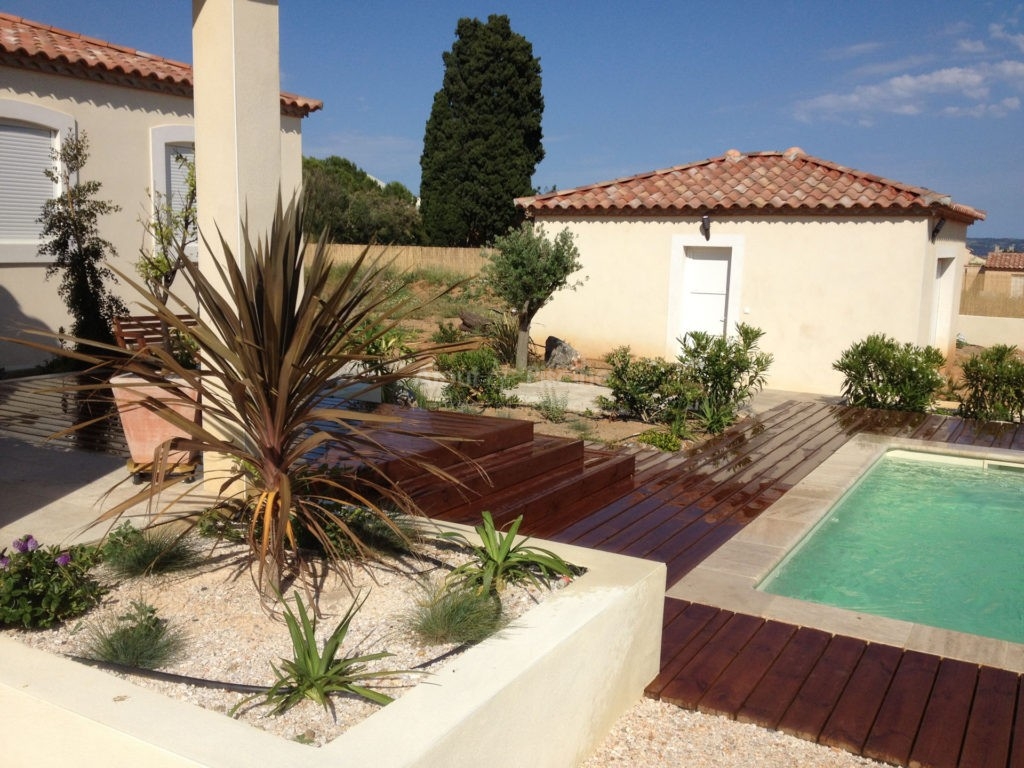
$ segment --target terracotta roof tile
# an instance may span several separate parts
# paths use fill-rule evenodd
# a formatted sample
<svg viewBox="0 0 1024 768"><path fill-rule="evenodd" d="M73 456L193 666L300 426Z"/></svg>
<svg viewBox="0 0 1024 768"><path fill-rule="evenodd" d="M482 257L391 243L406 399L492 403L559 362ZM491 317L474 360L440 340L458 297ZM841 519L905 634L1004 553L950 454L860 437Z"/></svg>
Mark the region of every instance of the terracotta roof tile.
<svg viewBox="0 0 1024 768"><path fill-rule="evenodd" d="M987 256L984 266L986 270L1024 271L1024 252L994 251Z"/></svg>
<svg viewBox="0 0 1024 768"><path fill-rule="evenodd" d="M133 87L192 97L192 69L189 65L24 19L0 12L0 65L23 67L62 75L92 79ZM323 107L320 101L282 92L281 97L282 113L302 117Z"/></svg>
<svg viewBox="0 0 1024 768"><path fill-rule="evenodd" d="M697 213L709 211L782 211L815 214L834 212L932 212L969 223L986 217L983 211L955 203L947 196L924 188L907 185L809 156L797 147L781 152L763 152L744 155L732 149L720 157L577 188L517 199L516 203L530 213L552 212L597 213L631 210L655 212L668 210L679 213Z"/></svg>

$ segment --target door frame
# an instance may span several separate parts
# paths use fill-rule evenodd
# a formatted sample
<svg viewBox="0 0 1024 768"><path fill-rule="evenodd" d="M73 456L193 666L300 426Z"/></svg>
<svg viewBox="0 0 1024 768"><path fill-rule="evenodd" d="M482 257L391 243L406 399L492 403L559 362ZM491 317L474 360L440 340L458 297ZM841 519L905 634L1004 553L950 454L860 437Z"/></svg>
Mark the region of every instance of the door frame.
<svg viewBox="0 0 1024 768"><path fill-rule="evenodd" d="M668 309L666 321L666 357L673 360L681 350L677 339L683 335L682 322L682 302L686 295L685 282L686 248L719 248L730 251L729 276L727 290L727 313L725 326L728 334L732 334L742 315L740 304L742 287L742 279L745 256L745 235L713 235L707 240L700 234L680 234L672 236L671 243L668 290Z"/></svg>

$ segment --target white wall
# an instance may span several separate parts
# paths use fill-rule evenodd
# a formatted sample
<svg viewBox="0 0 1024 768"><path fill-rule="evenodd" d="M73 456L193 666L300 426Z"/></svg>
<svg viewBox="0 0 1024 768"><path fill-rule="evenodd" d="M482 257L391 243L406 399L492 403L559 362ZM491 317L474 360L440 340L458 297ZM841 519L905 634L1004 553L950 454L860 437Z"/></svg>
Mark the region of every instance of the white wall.
<svg viewBox="0 0 1024 768"><path fill-rule="evenodd" d="M6 67L0 70L0 119L11 117L17 105L39 106L66 117L67 123L89 135L90 155L83 176L102 182L99 198L117 203L122 209L100 220L100 235L114 244L118 257L111 264L134 275L134 265L145 234L139 220L146 217L150 206L147 191L153 187L153 133L177 136L183 132L191 135L192 101L188 98ZM15 264L6 260L0 244L0 335L16 335L22 326L54 329L71 323L57 292L59 277L45 281L46 262L33 254ZM301 119L281 116L282 185L287 194L301 185ZM0 343L0 368L11 370L29 367L44 361L47 356L14 344ZM113 290L131 302L131 291L122 284Z"/></svg>
<svg viewBox="0 0 1024 768"><path fill-rule="evenodd" d="M630 345L634 354L674 358L678 350L681 269L677 266L687 245L731 248L740 273L731 300L730 323L742 321L765 330L762 347L776 357L767 379L769 387L838 395L842 377L830 368L846 347L872 333L885 333L902 342L949 345L956 301L942 303L948 316L936 323L936 257L963 253L964 226L946 225L944 247L930 243L930 223L927 218L712 217L710 241L699 233L699 219L543 217L539 219L550 237L567 226L575 233L587 281L576 292L562 291L538 315L531 332L538 342L549 334L565 339L587 356L600 357L619 345ZM957 281L963 272L958 261L949 277Z"/></svg>

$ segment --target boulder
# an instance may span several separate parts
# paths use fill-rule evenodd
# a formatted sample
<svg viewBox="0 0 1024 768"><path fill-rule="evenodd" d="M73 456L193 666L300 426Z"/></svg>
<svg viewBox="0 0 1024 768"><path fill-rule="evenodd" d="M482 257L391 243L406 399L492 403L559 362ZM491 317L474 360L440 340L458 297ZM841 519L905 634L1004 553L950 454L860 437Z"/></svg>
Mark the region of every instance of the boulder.
<svg viewBox="0 0 1024 768"><path fill-rule="evenodd" d="M547 368L573 368L579 365L581 358L580 354L571 345L564 341L552 336L546 338L545 347L545 364Z"/></svg>

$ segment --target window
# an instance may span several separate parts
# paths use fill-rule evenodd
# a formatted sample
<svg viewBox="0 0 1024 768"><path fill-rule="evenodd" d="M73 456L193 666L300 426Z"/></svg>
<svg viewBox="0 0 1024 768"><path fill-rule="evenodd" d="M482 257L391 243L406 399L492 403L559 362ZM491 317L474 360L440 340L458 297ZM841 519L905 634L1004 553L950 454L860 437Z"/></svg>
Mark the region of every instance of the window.
<svg viewBox="0 0 1024 768"><path fill-rule="evenodd" d="M51 151L58 147L61 135L72 128L74 123L68 115L31 104L10 99L0 99L0 262L15 262L42 263L37 258L41 229L38 220L45 202L59 194L59 187L44 176L43 171L52 167Z"/></svg>
<svg viewBox="0 0 1024 768"><path fill-rule="evenodd" d="M153 128L151 134L153 158L152 179L153 183L152 188L164 202L169 202L178 210L182 207L187 187L186 171L178 161L179 156L193 162L195 158L194 137L194 128L190 125L170 125ZM186 250L192 259L198 258L198 243L191 243Z"/></svg>
<svg viewBox="0 0 1024 768"><path fill-rule="evenodd" d="M1013 274L1010 278L1010 298L1020 298L1024 297L1024 275L1020 274Z"/></svg>
<svg viewBox="0 0 1024 768"><path fill-rule="evenodd" d="M41 127L0 122L0 242L38 244L41 227L37 220L46 201L56 196L56 185L44 176L44 171L52 167L50 154L55 145L55 132Z"/></svg>

